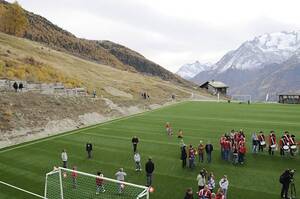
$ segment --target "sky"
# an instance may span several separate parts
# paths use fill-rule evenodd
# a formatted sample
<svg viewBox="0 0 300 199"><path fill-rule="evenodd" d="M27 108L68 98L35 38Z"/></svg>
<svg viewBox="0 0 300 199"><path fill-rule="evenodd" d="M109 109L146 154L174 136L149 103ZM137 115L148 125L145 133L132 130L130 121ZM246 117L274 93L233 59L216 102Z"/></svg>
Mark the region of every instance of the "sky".
<svg viewBox="0 0 300 199"><path fill-rule="evenodd" d="M81 38L97 40L109 40L119 43L139 52L149 59L161 65L171 71L176 72L183 64L192 63L198 60L202 62L216 62L227 52L235 49L245 41L266 33L282 31L291 31L300 29L300 14L299 10L300 0L55 0L18 0L25 9L45 17L53 23Z"/></svg>

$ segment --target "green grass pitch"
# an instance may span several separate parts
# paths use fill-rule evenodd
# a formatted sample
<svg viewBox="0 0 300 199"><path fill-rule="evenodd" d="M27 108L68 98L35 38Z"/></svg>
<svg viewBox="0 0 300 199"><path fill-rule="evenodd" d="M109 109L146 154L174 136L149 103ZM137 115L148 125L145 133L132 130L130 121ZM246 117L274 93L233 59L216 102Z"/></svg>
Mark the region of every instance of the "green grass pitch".
<svg viewBox="0 0 300 199"><path fill-rule="evenodd" d="M79 170L94 174L100 169L106 177L113 177L118 168L123 167L128 174L127 181L144 185L146 181L144 171L140 173L135 173L132 150L131 139L135 134L141 139L138 148L141 154L143 166L146 161L147 157L151 156L155 162L156 168L154 175L154 183L155 191L149 198L154 199L178 199L183 198L186 187L192 187L195 191L197 186L196 175L202 167L214 172L218 181L223 174L227 174L230 182L229 193L229 199L278 199L280 190L279 176L285 168L296 168L296 188L300 188L300 180L297 173L300 169L300 161L299 156L292 158L281 158L278 151L274 157L270 157L267 153L255 155L247 153L246 158L246 164L242 166L237 166L221 161L218 141L221 134L232 129L242 129L246 132L247 138L248 152L251 143L250 135L253 131L264 130L267 136L270 130L275 130L277 137L285 130L292 132L299 140L300 134L300 106L294 105L262 104L235 104L204 102L188 102L141 114L131 117L117 120L75 132L71 132L54 137L0 150L0 180L4 181L39 194L43 194L45 177L45 173L51 170L54 165L61 165L60 154L62 149L66 148L69 156L69 166L76 165ZM186 144L198 144L200 139L205 142L209 140L214 144L215 149L212 164L197 164L196 169L192 171L188 169L182 169L179 150L179 141L176 136L170 137L166 136L164 126L167 121L171 123L175 133L180 129L184 129L184 140ZM35 198L0 184L0 199L29 198ZM94 143L93 159L88 160L85 150L85 144L88 140Z"/></svg>

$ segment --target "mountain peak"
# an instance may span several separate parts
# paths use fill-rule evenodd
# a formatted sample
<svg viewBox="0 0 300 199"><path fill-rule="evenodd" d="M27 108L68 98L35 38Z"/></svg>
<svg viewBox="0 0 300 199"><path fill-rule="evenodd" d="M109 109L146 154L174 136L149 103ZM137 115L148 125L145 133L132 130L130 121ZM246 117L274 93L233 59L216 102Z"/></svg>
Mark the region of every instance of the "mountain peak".
<svg viewBox="0 0 300 199"><path fill-rule="evenodd" d="M201 72L206 71L210 69L212 65L213 64L208 62L206 63L202 63L198 60L193 63L185 64L181 67L180 68L176 73L177 74L182 77L188 80L192 78L196 75Z"/></svg>

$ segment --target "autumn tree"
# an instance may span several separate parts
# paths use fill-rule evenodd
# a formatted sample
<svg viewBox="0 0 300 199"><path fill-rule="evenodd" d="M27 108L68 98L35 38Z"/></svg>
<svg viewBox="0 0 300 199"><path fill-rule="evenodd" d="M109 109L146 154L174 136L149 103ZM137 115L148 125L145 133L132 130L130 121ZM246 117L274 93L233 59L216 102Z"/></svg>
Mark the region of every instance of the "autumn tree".
<svg viewBox="0 0 300 199"><path fill-rule="evenodd" d="M23 36L28 24L28 20L27 19L26 14L22 8L18 3L19 2L15 2L5 8L6 7L2 6L0 8L0 22L1 26L0 29L4 32L8 34L19 36Z"/></svg>

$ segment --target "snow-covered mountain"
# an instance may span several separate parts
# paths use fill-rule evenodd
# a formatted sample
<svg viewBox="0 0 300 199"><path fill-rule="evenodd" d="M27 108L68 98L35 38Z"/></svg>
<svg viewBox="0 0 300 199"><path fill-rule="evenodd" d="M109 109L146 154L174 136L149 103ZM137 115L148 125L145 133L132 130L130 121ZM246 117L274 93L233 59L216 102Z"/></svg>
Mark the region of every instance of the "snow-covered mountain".
<svg viewBox="0 0 300 199"><path fill-rule="evenodd" d="M201 63L198 61L195 62L190 64L186 64L181 67L176 73L178 75L188 80L192 78L198 74L199 73L210 69L212 64L210 63Z"/></svg>
<svg viewBox="0 0 300 199"><path fill-rule="evenodd" d="M279 92L300 90L300 83L298 79L296 82L297 76L300 80L300 63L299 59L294 59L300 54L300 31L295 31L291 32L279 32L266 34L256 37L252 40L246 41L237 49L227 53L214 65L212 70L204 71L197 74L192 80L193 81L200 84L211 79L222 81L230 86L230 94L252 94L254 99L261 100L270 89L275 93ZM295 81L287 83L286 74ZM295 83L292 86L291 83Z"/></svg>

